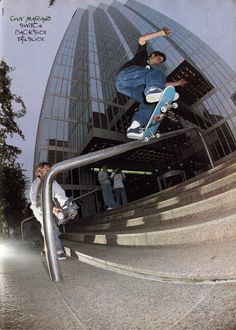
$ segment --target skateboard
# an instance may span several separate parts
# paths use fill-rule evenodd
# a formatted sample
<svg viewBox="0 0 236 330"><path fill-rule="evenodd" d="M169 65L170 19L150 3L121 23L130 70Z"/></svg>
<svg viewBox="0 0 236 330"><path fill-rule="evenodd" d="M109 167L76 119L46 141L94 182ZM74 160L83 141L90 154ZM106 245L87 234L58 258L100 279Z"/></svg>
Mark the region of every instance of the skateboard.
<svg viewBox="0 0 236 330"><path fill-rule="evenodd" d="M176 109L179 105L175 102L173 103L174 98L176 93L174 88L173 86L169 86L164 89L164 90L162 95L153 112L149 120L143 133L143 139L144 141L148 141L152 138L156 138L160 137L160 133L156 133L162 121L167 113L171 108Z"/></svg>

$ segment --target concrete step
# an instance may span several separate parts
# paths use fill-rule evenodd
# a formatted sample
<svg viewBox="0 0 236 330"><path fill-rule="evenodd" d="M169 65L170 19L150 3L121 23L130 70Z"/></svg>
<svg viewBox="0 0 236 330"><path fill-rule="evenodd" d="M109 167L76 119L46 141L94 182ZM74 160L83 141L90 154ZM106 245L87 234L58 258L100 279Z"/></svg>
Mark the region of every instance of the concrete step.
<svg viewBox="0 0 236 330"><path fill-rule="evenodd" d="M98 244L116 246L155 246L189 245L202 244L208 242L218 242L225 241L236 238L236 218L235 214L228 216L223 215L223 216L211 221L206 220L205 222L198 223L189 225L185 222L174 223L174 226L166 225L161 228L160 227L154 228L143 228L139 230L125 230L118 232L113 231L99 232L87 232L83 233L73 232L63 234L63 238L69 240L94 244Z"/></svg>
<svg viewBox="0 0 236 330"><path fill-rule="evenodd" d="M105 213L92 219L85 225L85 221L81 220L77 226L71 228L67 228L68 233L64 234L64 238L85 242L108 245L135 246L154 246L181 245L185 244L190 245L200 244L213 241L222 241L235 238L236 228L236 208L235 201L236 189L235 185L236 181L236 162L232 160L226 164L219 165L217 169L213 169L201 175L199 180L194 179L190 182L186 182L144 199L129 206Z"/></svg>
<svg viewBox="0 0 236 330"><path fill-rule="evenodd" d="M136 277L144 277L153 280L172 282L193 283L220 281L231 280L236 280L236 265L234 261L236 256L236 241L230 241L222 243L188 247L184 246L176 247L155 248L109 247L94 245L83 243L77 243L66 240L62 240L67 255L77 258L80 261L103 269Z"/></svg>
<svg viewBox="0 0 236 330"><path fill-rule="evenodd" d="M206 199L236 187L236 165L234 163L227 167L219 166L224 170L223 177L217 177L219 170L212 172L213 170L208 171L203 177L196 181L190 180L170 188L166 190L131 203L128 206L106 212L103 213L94 217L80 219L78 226L85 224L102 223L121 219L129 219L136 216L137 217L142 214L145 208L145 214L150 214L157 211L167 210L171 208Z"/></svg>
<svg viewBox="0 0 236 330"><path fill-rule="evenodd" d="M186 191L190 192L195 191L199 188L207 187L205 193L207 193L207 188L211 192L224 186L224 178L229 178L229 180L225 183L228 184L231 176L232 175L231 181L235 181L236 162L234 159L234 162L229 164L228 166L224 165L218 165L219 169L215 168L201 174L190 179L186 181L157 193L150 196L145 197L136 201L129 203L128 207L132 208L133 205L140 204L143 202L149 202L151 197L152 198L158 197L162 196L164 200L166 196L170 197L175 196Z"/></svg>
<svg viewBox="0 0 236 330"><path fill-rule="evenodd" d="M170 224L178 226L181 222L187 225L216 219L220 216L223 217L228 214L236 214L236 207L235 202L236 188L230 190L209 198L198 201L197 202L165 210L160 209L158 204L154 207L146 208L148 207L142 207L142 216L136 216L136 212L125 212L120 214L119 217L111 217L105 221L100 223L87 225L88 226L82 225L78 226L75 231L95 231L134 230L134 228L143 228L146 230L151 227L158 229L158 227Z"/></svg>

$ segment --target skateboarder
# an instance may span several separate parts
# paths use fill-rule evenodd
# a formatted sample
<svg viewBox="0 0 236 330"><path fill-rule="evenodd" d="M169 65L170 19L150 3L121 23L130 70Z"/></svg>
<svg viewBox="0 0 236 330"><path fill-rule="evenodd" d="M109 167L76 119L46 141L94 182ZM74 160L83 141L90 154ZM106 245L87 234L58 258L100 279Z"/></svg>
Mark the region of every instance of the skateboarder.
<svg viewBox="0 0 236 330"><path fill-rule="evenodd" d="M140 103L138 111L134 113L130 127L127 130L127 137L129 138L138 139L149 119L149 118L153 111L154 107L152 103L158 102L165 87L169 85L176 86L183 86L188 82L182 79L174 82L166 82L166 77L161 71L152 69L152 67L156 66L166 61L166 55L159 51L155 51L148 55L147 50L147 41L154 38L164 36L168 37L172 33L168 28L164 27L159 31L144 35L139 38L139 47L134 57L119 69L116 79L116 87L119 92L127 96ZM175 98L176 99L179 97L177 92Z"/></svg>
<svg viewBox="0 0 236 330"><path fill-rule="evenodd" d="M50 164L46 162L41 162L36 166L35 173L37 177L33 182L30 189L31 208L33 211L34 215L41 225L41 232L44 238L44 231L42 211L41 200L41 182L50 167ZM64 190L54 179L52 187L52 192L53 198L56 198L61 207L69 199L66 196ZM62 260L66 259L65 253L64 253L59 236L61 235L61 233L56 222L53 223L54 229L56 246L58 255L58 260ZM56 216L61 210L61 208L53 207L53 212ZM41 254L44 254L44 250L43 250Z"/></svg>

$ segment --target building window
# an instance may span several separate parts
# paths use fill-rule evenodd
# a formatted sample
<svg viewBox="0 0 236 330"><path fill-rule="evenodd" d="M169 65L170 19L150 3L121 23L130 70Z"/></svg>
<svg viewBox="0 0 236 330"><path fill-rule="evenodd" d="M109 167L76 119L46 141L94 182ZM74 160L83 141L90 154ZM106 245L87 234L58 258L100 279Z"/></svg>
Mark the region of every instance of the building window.
<svg viewBox="0 0 236 330"><path fill-rule="evenodd" d="M184 79L188 81L188 83L183 90L182 88L181 90L181 101L187 105L190 106L199 100L204 96L208 94L214 87L200 72L189 63L187 61L183 61L167 78L167 81L176 81L180 79Z"/></svg>

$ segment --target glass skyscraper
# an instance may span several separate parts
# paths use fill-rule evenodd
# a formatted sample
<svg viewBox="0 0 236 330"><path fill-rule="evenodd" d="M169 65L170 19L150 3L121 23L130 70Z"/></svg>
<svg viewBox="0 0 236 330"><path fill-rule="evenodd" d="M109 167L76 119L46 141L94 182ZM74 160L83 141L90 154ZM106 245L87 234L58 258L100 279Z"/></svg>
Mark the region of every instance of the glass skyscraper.
<svg viewBox="0 0 236 330"><path fill-rule="evenodd" d="M161 131L164 132L197 125L201 128L215 163L224 161L225 158L233 157L236 149L236 76L232 69L210 48L194 34L168 17L145 5L133 0L128 0L125 5L115 0L110 6L102 4L97 8L90 6L86 9L77 9L65 33L56 55L49 77L44 96L38 128L35 152L35 163L45 160L54 163L76 156L122 143L127 141L125 131L137 106L134 102L116 91L114 83L116 73L120 66L134 55L139 36L158 30L165 26L171 29L172 33L171 37L154 39L149 42L149 51L156 49L166 53L167 61L159 67L166 75L169 81L185 79L189 82L184 89L180 89L179 107L175 112L174 118L166 118L161 125ZM203 151L201 143L195 131L148 147L144 147L108 161L110 167L121 167L127 169L163 173L170 168L187 167L193 162L204 163ZM93 190L97 186L96 175L90 167L65 172L59 178L71 195L78 196ZM85 199L83 209L85 215L96 211L97 205L96 196L92 195ZM94 167L102 165L96 163Z"/></svg>

